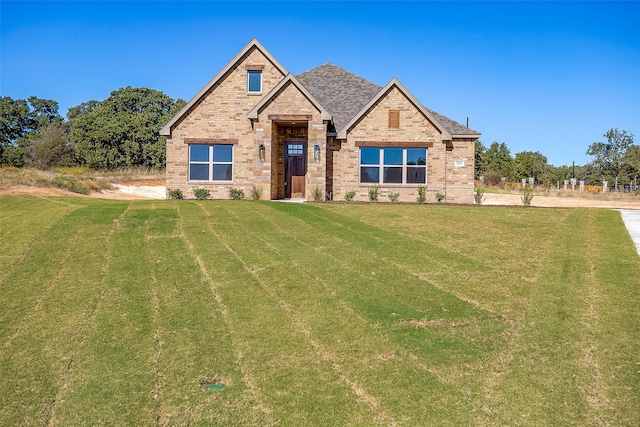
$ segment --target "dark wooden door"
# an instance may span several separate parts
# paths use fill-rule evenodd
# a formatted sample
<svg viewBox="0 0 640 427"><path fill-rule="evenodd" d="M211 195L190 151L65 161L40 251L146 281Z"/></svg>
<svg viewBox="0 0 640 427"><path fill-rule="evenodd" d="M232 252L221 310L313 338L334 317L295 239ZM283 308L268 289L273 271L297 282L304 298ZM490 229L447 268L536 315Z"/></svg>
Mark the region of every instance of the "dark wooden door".
<svg viewBox="0 0 640 427"><path fill-rule="evenodd" d="M306 157L306 142L285 142L285 198L303 198L305 194Z"/></svg>

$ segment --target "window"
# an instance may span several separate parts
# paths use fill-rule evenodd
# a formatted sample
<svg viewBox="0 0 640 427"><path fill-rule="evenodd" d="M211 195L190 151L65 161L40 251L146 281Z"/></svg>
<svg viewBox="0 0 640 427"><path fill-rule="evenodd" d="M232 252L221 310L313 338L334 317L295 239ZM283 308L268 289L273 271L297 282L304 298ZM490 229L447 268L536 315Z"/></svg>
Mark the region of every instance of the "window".
<svg viewBox="0 0 640 427"><path fill-rule="evenodd" d="M189 181L232 181L232 168L233 152L232 145L220 144L214 145L189 145Z"/></svg>
<svg viewBox="0 0 640 427"><path fill-rule="evenodd" d="M249 70L247 73L247 91L250 93L261 93L261 81L262 71L258 70Z"/></svg>
<svg viewBox="0 0 640 427"><path fill-rule="evenodd" d="M426 184L426 170L427 148L374 148L364 147L360 149L360 183L367 183L392 184Z"/></svg>

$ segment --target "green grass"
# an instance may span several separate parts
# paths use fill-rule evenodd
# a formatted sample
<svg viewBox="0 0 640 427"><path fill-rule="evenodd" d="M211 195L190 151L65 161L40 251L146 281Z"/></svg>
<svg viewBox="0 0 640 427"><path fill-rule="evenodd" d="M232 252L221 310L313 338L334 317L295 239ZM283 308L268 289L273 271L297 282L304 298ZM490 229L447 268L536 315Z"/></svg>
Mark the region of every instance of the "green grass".
<svg viewBox="0 0 640 427"><path fill-rule="evenodd" d="M586 209L535 209L376 204L290 204L248 201L108 201L85 198L6 196L0 198L0 425L409 425L532 425L640 425L640 297L638 292L640 260L617 211ZM207 390L201 385L212 382L224 385L224 390Z"/></svg>

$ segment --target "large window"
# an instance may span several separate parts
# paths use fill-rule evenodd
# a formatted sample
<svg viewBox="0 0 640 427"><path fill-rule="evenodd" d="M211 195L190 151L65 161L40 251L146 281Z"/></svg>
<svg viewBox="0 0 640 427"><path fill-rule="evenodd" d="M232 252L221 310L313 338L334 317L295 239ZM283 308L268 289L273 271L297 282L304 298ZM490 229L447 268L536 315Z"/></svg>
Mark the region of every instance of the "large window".
<svg viewBox="0 0 640 427"><path fill-rule="evenodd" d="M427 148L378 148L362 147L360 150L360 183L367 183L390 184L426 184L426 172Z"/></svg>
<svg viewBox="0 0 640 427"><path fill-rule="evenodd" d="M261 93L261 86L262 72L259 70L249 70L247 77L247 91L250 93Z"/></svg>
<svg viewBox="0 0 640 427"><path fill-rule="evenodd" d="M233 145L218 144L216 145L189 145L189 181L232 181Z"/></svg>

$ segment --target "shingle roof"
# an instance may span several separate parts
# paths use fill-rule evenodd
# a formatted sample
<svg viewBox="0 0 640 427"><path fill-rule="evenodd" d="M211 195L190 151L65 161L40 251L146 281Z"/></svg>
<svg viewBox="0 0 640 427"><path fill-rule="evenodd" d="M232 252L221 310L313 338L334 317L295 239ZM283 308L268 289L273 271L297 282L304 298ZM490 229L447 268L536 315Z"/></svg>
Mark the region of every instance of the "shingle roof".
<svg viewBox="0 0 640 427"><path fill-rule="evenodd" d="M330 63L327 63L295 76L298 80L326 110L332 114L335 127L338 132L375 97L383 88L378 85ZM432 110L426 109L452 135L460 136L465 135L479 137L478 132Z"/></svg>
<svg viewBox="0 0 640 427"><path fill-rule="evenodd" d="M335 126L338 131L345 125L381 90L380 86L345 70L331 63L327 63L296 76L299 82L332 114Z"/></svg>
<svg viewBox="0 0 640 427"><path fill-rule="evenodd" d="M451 134L456 136L463 135L475 136L478 137L480 133L447 117L432 110L425 107L445 128Z"/></svg>

